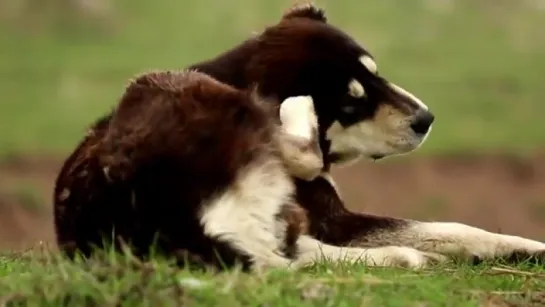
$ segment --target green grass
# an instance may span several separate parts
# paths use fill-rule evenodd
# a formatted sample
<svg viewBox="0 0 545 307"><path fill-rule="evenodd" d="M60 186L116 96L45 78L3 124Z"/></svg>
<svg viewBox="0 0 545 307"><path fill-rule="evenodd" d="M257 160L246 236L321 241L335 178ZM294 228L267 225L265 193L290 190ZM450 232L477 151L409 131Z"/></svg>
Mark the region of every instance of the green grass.
<svg viewBox="0 0 545 307"><path fill-rule="evenodd" d="M299 271L272 270L257 274L247 274L234 270L218 274L204 271L198 272L178 269L165 260L159 259L147 262L141 262L128 255L123 256L111 254L84 262L70 262L51 252L33 252L0 256L0 303L4 306L325 306L516 306L542 306L545 302L545 268L525 265L515 268L488 265L451 267L440 267L418 271L401 269L371 268L360 265L334 264L321 264ZM497 305L482 305L486 303Z"/></svg>
<svg viewBox="0 0 545 307"><path fill-rule="evenodd" d="M248 37L252 31L275 22L292 0L271 1L233 0L224 3L212 0L170 1L122 0L118 1L98 0L93 2L111 4L97 15L68 7L58 0L44 2L43 6L37 6L38 2L10 0L0 4L0 90L0 153L5 155L38 151L54 153L70 150L91 121L112 108L129 78L135 74L151 68L179 68L214 55ZM538 1L483 0L439 1L417 1L395 0L367 1L354 0L334 1L317 1L327 9L330 21L346 30L376 55L382 74L418 95L436 112L437 120L432 136L420 153L484 149L526 150L542 146L545 141L545 133L542 128L542 116L545 112L543 100L543 76L545 72L545 42L542 38L542 30L545 26L545 10L538 8Z"/></svg>

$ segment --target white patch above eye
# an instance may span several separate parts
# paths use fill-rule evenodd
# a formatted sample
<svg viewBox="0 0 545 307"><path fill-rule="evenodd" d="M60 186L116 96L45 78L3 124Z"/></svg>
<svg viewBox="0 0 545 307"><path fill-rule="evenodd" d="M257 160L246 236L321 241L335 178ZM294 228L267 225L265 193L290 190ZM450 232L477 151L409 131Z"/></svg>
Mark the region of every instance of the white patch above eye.
<svg viewBox="0 0 545 307"><path fill-rule="evenodd" d="M374 74L376 74L378 70L377 64L376 63L371 57L367 55L364 55L360 57L360 61L367 69L369 71Z"/></svg>
<svg viewBox="0 0 545 307"><path fill-rule="evenodd" d="M352 97L356 98L360 98L364 96L365 95L365 91L362 85L357 80L353 79L352 79L349 84L348 86L349 88L349 93Z"/></svg>
<svg viewBox="0 0 545 307"><path fill-rule="evenodd" d="M310 96L297 96L295 97L289 97L282 102L280 108L280 114L279 114L283 129L289 134L302 137L308 140L312 140L313 130L317 128L317 118L314 107L313 100Z"/></svg>
<svg viewBox="0 0 545 307"><path fill-rule="evenodd" d="M390 88L391 88L399 94L404 96L410 99L420 108L424 110L428 110L428 107L422 101L412 94L404 89L392 83L389 83Z"/></svg>

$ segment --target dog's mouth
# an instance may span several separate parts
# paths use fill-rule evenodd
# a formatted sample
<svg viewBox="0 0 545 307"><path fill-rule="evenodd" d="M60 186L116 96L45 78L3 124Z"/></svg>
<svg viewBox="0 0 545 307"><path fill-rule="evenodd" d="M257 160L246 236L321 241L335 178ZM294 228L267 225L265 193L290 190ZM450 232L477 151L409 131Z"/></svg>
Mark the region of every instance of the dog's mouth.
<svg viewBox="0 0 545 307"><path fill-rule="evenodd" d="M402 134L394 136L385 137L360 143L356 143L357 138L348 139L348 141L342 139L336 143L338 146L330 146L328 151L327 158L328 162L335 164L346 164L361 158L372 161L377 161L382 160L388 157L403 155L413 152L423 144L426 138L427 134L422 136L409 133L411 134Z"/></svg>

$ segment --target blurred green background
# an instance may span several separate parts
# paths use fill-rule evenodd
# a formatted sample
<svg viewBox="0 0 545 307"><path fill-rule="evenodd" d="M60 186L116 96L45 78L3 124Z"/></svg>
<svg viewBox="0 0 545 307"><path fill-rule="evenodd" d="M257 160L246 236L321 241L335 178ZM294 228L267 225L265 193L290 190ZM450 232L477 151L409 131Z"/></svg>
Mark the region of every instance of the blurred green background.
<svg viewBox="0 0 545 307"><path fill-rule="evenodd" d="M11 155L30 151L51 154L68 152L82 135L86 127L98 116L110 110L133 75L148 69L165 68L181 68L189 64L215 55L248 37L252 32L277 21L282 12L293 1L253 0L115 0L1 0L0 8L0 155ZM382 74L419 96L435 111L437 118L432 135L420 152L426 154L442 151L456 151L472 149L495 149L523 151L545 144L545 2L540 0L324 0L316 2L326 9L330 21L355 37L376 56Z"/></svg>

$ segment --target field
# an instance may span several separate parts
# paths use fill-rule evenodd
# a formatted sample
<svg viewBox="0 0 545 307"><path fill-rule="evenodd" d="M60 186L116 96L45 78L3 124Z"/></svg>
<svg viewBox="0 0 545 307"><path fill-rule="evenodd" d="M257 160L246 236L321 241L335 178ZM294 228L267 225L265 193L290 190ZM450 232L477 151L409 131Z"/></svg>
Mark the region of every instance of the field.
<svg viewBox="0 0 545 307"><path fill-rule="evenodd" d="M176 270L164 259L143 263L136 260L129 255L119 256L108 254L91 262L81 263L70 263L40 250L36 250L31 253L15 254L0 260L0 294L0 304L9 302L11 306L202 306L398 306L485 306L506 307L545 306L545 270L525 264L516 269L492 264L473 266L444 267L420 271L397 270L382 268L367 268L360 265L320 265L297 272L289 272L280 270L268 271L262 274L244 274L236 270L219 274L212 272L193 272Z"/></svg>
<svg viewBox="0 0 545 307"><path fill-rule="evenodd" d="M55 307L54 300L83 301L92 296L106 305L115 305L119 298L156 305L183 297L184 302L212 306L216 302L261 306L355 306L514 306L545 305L545 278L543 268L527 266L507 269L499 265L439 268L421 273L350 266L328 268L322 265L302 273L273 272L264 276L248 276L234 272L217 277L175 271L162 261L154 265L128 263L126 259L81 265L62 262L53 255L36 250L37 242L52 242L51 205L52 184L58 168L93 119L111 109L130 77L144 70L160 68L178 68L212 56L276 21L291 1L214 0L186 1L103 0L53 1L9 0L0 2L0 206L0 248L6 252L0 259L0 303L28 298L36 306L45 298ZM327 10L330 21L352 34L377 57L380 73L419 96L435 112L437 120L428 142L414 154L377 163L364 162L333 171L349 208L410 218L458 221L491 230L545 240L545 145L543 89L545 70L545 8L540 0L423 0L339 1L319 1ZM43 291L42 284L51 284L53 291ZM17 252L31 247L33 252Z"/></svg>

